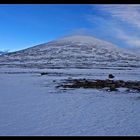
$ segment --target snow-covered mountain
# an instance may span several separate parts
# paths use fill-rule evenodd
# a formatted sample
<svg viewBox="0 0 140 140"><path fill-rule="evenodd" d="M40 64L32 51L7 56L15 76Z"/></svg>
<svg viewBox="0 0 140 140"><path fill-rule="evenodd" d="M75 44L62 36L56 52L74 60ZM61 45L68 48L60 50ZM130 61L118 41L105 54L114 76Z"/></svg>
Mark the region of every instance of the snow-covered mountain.
<svg viewBox="0 0 140 140"><path fill-rule="evenodd" d="M0 51L0 55L7 54L9 52L7 51Z"/></svg>
<svg viewBox="0 0 140 140"><path fill-rule="evenodd" d="M128 51L128 50L121 49L119 48L115 45L106 41L101 40L91 36L84 36L77 35L73 36L69 36L43 44L39 45L23 50L7 54L0 56L0 63L1 65L18 66L26 67L41 68L86 68L105 67L136 67L140 67L140 56Z"/></svg>

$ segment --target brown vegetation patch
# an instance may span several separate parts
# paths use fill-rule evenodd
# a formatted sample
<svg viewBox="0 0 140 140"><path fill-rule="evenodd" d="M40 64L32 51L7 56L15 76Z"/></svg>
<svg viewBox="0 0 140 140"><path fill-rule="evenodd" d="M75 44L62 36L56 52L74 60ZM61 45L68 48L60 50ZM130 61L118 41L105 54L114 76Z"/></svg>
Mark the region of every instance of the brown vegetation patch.
<svg viewBox="0 0 140 140"><path fill-rule="evenodd" d="M56 87L71 88L86 88L101 89L107 88L111 91L115 91L119 88L126 88L128 92L130 90L135 90L139 92L140 92L140 81L131 81L115 80L108 80L110 79L102 80L96 79L92 80L82 79L74 79L70 80L67 80L62 84Z"/></svg>

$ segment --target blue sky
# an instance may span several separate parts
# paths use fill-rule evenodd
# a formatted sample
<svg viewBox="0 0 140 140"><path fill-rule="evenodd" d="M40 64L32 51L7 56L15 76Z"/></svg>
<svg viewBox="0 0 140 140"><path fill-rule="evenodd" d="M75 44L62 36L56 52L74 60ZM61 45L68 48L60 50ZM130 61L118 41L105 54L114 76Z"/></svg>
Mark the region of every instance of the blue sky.
<svg viewBox="0 0 140 140"><path fill-rule="evenodd" d="M89 34L101 39L112 42L120 47L127 48L140 52L140 5L114 5L108 4L103 5L99 4L10 4L4 4L6 5L1 4L0 7L0 50L5 50L14 51L34 46L35 45L43 43L62 37L66 35L77 34Z"/></svg>

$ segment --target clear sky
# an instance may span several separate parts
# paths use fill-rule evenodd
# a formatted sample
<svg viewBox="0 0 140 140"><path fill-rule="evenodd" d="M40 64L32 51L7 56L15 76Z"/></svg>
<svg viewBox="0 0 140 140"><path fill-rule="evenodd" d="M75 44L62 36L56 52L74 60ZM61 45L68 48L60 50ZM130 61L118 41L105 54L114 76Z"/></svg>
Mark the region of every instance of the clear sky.
<svg viewBox="0 0 140 140"><path fill-rule="evenodd" d="M140 5L114 5L88 4L5 4L1 4L0 7L0 50L5 50L14 51L30 47L53 40L71 34L89 34L101 39L112 42L120 47L128 48L136 51L140 53Z"/></svg>

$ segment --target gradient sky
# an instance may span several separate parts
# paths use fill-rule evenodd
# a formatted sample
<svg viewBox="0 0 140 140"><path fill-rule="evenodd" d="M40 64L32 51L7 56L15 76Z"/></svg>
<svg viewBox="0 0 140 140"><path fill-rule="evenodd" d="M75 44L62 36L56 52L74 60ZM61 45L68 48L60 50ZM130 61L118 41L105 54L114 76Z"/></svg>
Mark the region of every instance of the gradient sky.
<svg viewBox="0 0 140 140"><path fill-rule="evenodd" d="M124 5L120 4L120 5L115 4L115 5L108 4L103 5L99 4L8 4L1 4L0 7L0 50L5 50L14 51L30 47L56 39L62 37L66 35L79 34L89 34L101 39L112 42L120 47L124 48L128 48L134 51L140 52L140 5Z"/></svg>

